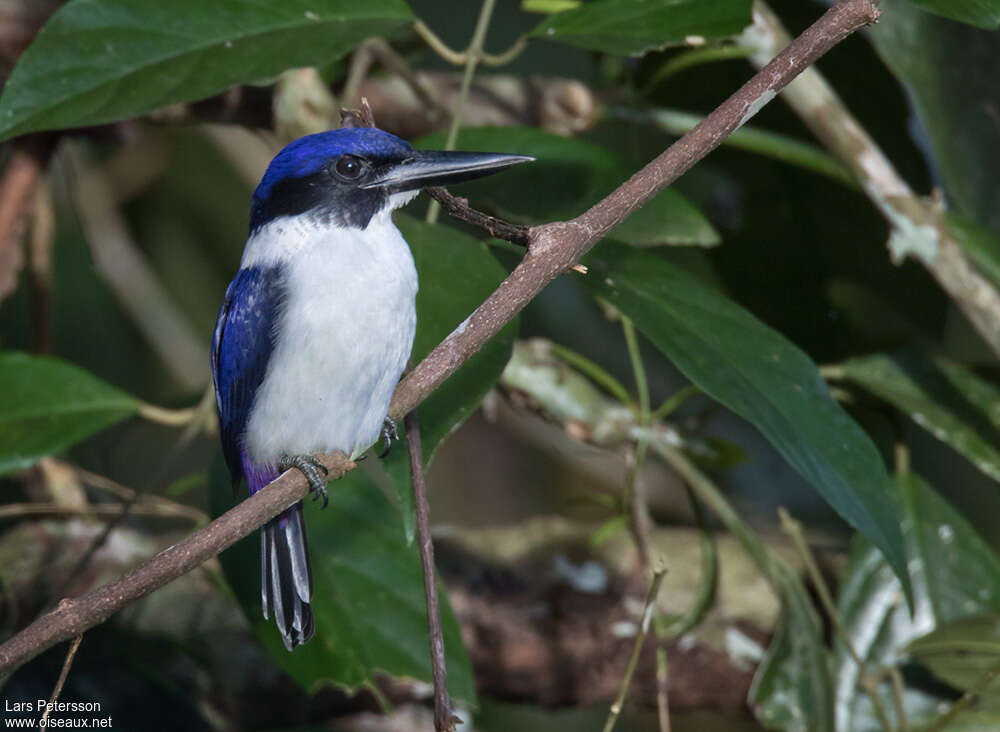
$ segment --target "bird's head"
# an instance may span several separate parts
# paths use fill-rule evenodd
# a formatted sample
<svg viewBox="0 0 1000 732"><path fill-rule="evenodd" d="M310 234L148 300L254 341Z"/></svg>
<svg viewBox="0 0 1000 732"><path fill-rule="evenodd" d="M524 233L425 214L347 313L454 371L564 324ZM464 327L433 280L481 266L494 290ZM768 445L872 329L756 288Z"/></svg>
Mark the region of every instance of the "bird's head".
<svg viewBox="0 0 1000 732"><path fill-rule="evenodd" d="M303 215L314 217L319 225L365 228L376 213L397 207L411 199L420 188L450 184L482 177L515 164L534 159L527 156L486 153L414 150L406 141L376 128L364 127L340 129L307 136L290 143L273 159L254 193L251 214L251 234L279 217Z"/></svg>

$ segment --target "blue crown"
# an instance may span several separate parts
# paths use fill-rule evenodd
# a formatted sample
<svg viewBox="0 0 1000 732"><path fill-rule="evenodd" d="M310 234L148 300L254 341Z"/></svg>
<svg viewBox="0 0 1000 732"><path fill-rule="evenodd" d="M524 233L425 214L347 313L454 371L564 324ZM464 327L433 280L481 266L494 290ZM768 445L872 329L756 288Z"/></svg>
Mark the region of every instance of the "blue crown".
<svg viewBox="0 0 1000 732"><path fill-rule="evenodd" d="M318 172L333 158L347 153L373 159L401 159L406 157L414 150L408 142L376 128L347 128L309 135L294 141L286 146L274 157L254 193L255 201L261 202L267 199L274 185L285 179L305 177Z"/></svg>

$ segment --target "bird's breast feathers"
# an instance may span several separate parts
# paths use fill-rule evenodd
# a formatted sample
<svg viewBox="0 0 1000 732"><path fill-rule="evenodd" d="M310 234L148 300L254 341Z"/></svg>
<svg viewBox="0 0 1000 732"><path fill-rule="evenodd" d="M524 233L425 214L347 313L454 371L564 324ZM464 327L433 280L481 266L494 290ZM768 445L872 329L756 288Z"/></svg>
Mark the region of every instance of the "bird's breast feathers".
<svg viewBox="0 0 1000 732"><path fill-rule="evenodd" d="M254 463L275 464L283 454L342 451L355 456L376 441L394 388L406 364L415 334L417 277L410 249L386 211L375 216L365 229L316 226L297 217L276 220L262 229L247 243L242 268L276 265L281 267L285 297L282 310L275 324L274 347L265 376L255 396L244 439L245 447Z"/></svg>

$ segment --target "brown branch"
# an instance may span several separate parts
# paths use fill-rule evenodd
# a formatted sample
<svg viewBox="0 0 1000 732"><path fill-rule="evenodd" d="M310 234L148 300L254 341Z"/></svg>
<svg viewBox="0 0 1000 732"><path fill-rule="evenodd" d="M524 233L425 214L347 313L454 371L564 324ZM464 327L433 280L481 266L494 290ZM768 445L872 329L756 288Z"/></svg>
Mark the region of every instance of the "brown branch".
<svg viewBox="0 0 1000 732"><path fill-rule="evenodd" d="M434 551L430 525L429 509L423 465L423 455L417 413L414 409L406 416L405 427L408 443L411 475L416 515L416 525L422 566L428 618L430 653L434 690L434 722L436 732L454 732L456 719L452 714L447 684L446 661L443 634L441 625L434 557Z"/></svg>
<svg viewBox="0 0 1000 732"><path fill-rule="evenodd" d="M117 579L76 598L62 600L55 609L38 618L26 628L0 646L0 675L7 673L56 644L74 637L103 622L118 611L213 557L307 495L309 486L297 471L284 474L264 489L248 498L203 529L192 534L179 543L157 554L147 562ZM331 479L338 478L354 466L344 455L321 456Z"/></svg>
<svg viewBox="0 0 1000 732"><path fill-rule="evenodd" d="M512 273L485 302L398 385L389 414L398 419L411 411L506 324L554 278L572 267L602 236L718 146L724 138L749 119L797 75L844 38L878 18L872 0L840 0L777 57L692 130L608 196L576 219L531 228L529 251ZM67 640L100 623L119 610L211 558L308 494L305 479L295 471L284 475L201 530L117 580L74 599L66 599L0 647L0 676L59 642ZM354 466L342 455L321 456L333 480Z"/></svg>
<svg viewBox="0 0 1000 732"><path fill-rule="evenodd" d="M528 246L530 242L530 229L526 226L514 224L479 211L469 206L467 199L457 197L449 193L445 188L439 187L425 188L426 193L440 204L445 213L455 218L477 226L485 230L492 236L500 238L522 246Z"/></svg>
<svg viewBox="0 0 1000 732"><path fill-rule="evenodd" d="M82 634L76 637L72 642L69 649L56 684L42 715L41 720L44 721L48 719L49 715L60 695L75 657L77 651L82 641Z"/></svg>

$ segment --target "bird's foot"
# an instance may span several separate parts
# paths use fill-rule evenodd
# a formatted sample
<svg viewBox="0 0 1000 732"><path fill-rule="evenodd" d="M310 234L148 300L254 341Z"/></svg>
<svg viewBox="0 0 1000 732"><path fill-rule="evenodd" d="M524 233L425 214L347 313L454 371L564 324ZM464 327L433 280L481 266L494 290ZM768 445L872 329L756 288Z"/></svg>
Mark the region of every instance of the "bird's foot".
<svg viewBox="0 0 1000 732"><path fill-rule="evenodd" d="M389 455L391 448L393 442L399 439L398 431L396 423L393 419L386 417L381 428L381 438L385 446L384 451L377 456L381 459Z"/></svg>
<svg viewBox="0 0 1000 732"><path fill-rule="evenodd" d="M306 478L313 493L313 501L317 500L322 496L323 503L322 508L326 508L328 504L328 498L325 477L328 473L327 469L317 457L307 454L281 456L279 463L279 469L283 472L294 468L300 471Z"/></svg>

